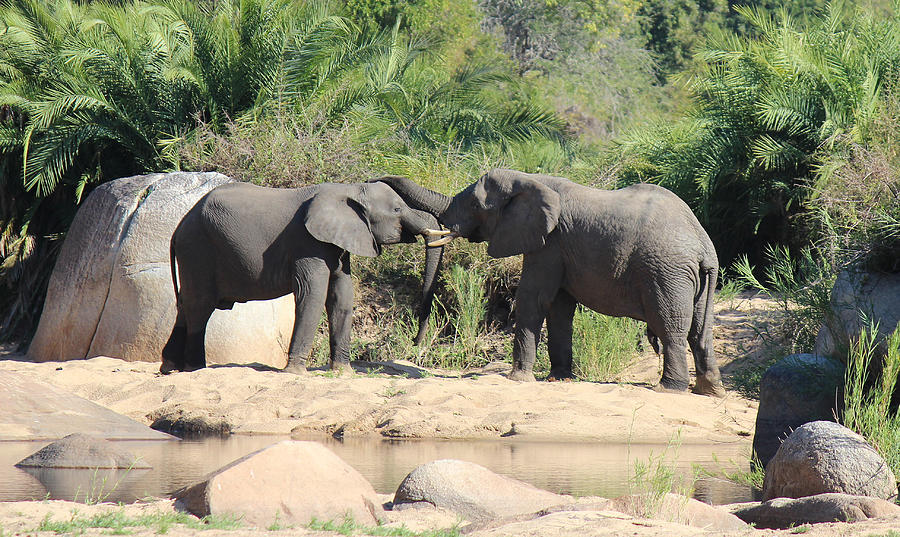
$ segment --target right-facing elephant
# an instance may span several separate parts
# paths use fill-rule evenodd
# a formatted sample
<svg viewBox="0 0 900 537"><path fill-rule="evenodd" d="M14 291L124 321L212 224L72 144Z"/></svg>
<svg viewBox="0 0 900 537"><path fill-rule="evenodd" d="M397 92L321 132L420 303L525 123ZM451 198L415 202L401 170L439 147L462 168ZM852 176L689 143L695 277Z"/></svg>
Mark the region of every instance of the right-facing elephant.
<svg viewBox="0 0 900 537"><path fill-rule="evenodd" d="M382 177L412 207L430 212L453 233L449 237L430 244L436 247L457 236L475 242L488 241L488 255L502 257L523 254L523 267L515 303L516 320L511 379L532 381L536 347L546 318L552 378L572 377L572 322L577 302L605 315L629 317L647 322L651 343L658 337L665 358L660 388L684 392L690 385L685 351L690 344L696 368L695 392L710 395L725 395L713 348L713 300L718 268L717 254L709 237L687 205L672 192L652 184L638 184L612 191L591 188L557 177L494 168L452 199L401 177Z"/></svg>

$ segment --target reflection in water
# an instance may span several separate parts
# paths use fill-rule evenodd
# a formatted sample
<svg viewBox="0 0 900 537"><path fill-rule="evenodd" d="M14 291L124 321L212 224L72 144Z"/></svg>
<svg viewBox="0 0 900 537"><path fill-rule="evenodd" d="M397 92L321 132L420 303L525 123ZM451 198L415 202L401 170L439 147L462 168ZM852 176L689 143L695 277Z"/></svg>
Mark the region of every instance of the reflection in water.
<svg viewBox="0 0 900 537"><path fill-rule="evenodd" d="M557 493L614 497L634 491L629 481L634 473L634 462L656 460L665 453L665 464L674 466L681 475L692 477L696 466L715 472L723 465L732 472L737 464L743 470L749 449L747 443L684 445L666 450L666 445L604 444L588 442L542 442L505 439L456 441L422 440L393 440L348 438L340 442L330 437L308 438L323 443L366 477L379 493L392 493L407 474L418 465L437 459L452 458L481 464L495 472L513 477ZM175 442L122 442L122 446L152 465L152 470L113 471L30 469L18 469L14 464L47 444L30 442L0 442L0 501L50 498L82 501L104 497L108 501L130 502L148 496L161 496L202 479L207 474L245 455L283 439L270 436L233 436L229 437ZM751 494L747 488L716 479L701 479L696 485L695 498L717 504L751 500Z"/></svg>

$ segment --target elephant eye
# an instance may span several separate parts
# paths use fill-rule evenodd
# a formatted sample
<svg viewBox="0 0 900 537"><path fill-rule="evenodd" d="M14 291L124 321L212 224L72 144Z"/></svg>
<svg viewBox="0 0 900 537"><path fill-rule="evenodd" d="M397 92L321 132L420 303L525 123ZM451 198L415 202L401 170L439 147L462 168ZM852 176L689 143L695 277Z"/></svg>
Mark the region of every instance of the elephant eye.
<svg viewBox="0 0 900 537"><path fill-rule="evenodd" d="M399 207L395 207L394 210L395 213L400 213L402 210L402 208L398 206Z"/></svg>

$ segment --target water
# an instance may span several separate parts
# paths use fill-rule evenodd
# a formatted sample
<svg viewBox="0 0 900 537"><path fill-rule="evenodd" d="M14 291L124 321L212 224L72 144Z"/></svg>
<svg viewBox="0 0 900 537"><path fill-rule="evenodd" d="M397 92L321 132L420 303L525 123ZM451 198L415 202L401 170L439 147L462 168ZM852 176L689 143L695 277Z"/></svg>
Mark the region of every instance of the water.
<svg viewBox="0 0 900 537"><path fill-rule="evenodd" d="M403 478L416 466L436 459L453 458L477 463L494 471L557 493L614 497L632 492L629 481L634 472L634 462L656 460L665 453L667 464L683 476L691 478L697 466L713 472L721 468L745 470L749 445L742 443L668 446L579 442L543 442L506 439L465 441L354 439L336 440L330 437L308 438L326 445L368 479L378 493L393 493ZM15 464L49 442L0 442L0 501L34 500L48 498L81 501L113 501L130 502L149 496L164 496L181 487L197 482L209 473L249 453L283 439L278 436L236 436L172 442L118 442L121 446L150 464L153 469L128 471L25 469L15 468ZM749 488L715 478L701 477L695 486L695 497L708 503L719 504L752 500Z"/></svg>

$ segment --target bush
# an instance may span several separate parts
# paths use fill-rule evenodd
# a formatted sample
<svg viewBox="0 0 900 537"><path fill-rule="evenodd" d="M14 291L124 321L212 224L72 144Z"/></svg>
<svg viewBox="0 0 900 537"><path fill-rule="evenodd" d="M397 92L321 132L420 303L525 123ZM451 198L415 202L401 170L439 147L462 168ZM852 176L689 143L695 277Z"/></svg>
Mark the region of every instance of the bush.
<svg viewBox="0 0 900 537"><path fill-rule="evenodd" d="M358 131L348 123L335 127L325 127L316 125L306 118L281 111L261 118L245 118L227 123L223 133L219 133L207 123L201 123L187 140L179 146L179 158L183 168L195 171L217 171L237 180L273 187L296 187L324 182L360 182L377 176L378 172L373 166L373 157L377 154L376 141L362 142L358 140Z"/></svg>

